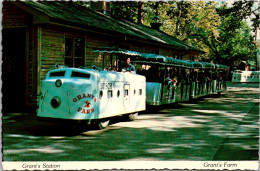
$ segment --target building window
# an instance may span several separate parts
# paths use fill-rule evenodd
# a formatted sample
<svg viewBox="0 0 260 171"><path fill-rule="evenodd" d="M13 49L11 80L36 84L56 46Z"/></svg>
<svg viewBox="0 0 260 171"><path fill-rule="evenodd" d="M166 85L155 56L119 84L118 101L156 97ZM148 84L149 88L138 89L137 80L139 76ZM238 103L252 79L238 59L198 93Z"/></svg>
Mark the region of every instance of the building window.
<svg viewBox="0 0 260 171"><path fill-rule="evenodd" d="M82 38L76 38L66 37L65 40L65 65L68 65L70 67L77 67L84 66L84 39Z"/></svg>

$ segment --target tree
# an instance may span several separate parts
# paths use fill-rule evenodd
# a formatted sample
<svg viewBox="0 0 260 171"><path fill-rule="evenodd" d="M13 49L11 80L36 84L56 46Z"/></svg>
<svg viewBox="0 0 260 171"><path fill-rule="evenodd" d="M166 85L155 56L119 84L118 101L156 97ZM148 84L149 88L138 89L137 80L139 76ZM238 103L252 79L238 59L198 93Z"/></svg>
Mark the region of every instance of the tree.
<svg viewBox="0 0 260 171"><path fill-rule="evenodd" d="M212 61L217 63L221 63L234 66L234 64L241 62L241 60L246 60L252 58L255 52L255 48L253 42L253 38L250 32L250 27L242 20L252 12L251 8L253 3L236 2L235 6L231 9L227 7L226 3L220 4L217 2L211 2L197 1L199 2L187 1L184 2L180 1L168 3L160 4L159 9L160 7L160 18L163 23L162 30L171 35L175 36L180 39L195 46L199 47L207 53L201 59L208 62Z"/></svg>
<svg viewBox="0 0 260 171"><path fill-rule="evenodd" d="M225 54L227 55L229 51L230 52L228 60L232 63L235 61L235 63L242 60L250 60L255 59L257 64L257 59L256 52L257 54L256 38L255 34L255 42L250 32L250 31L254 31L257 35L257 31L259 28L260 21L259 20L259 7L253 8L256 2L252 1L236 1L232 6L228 8L225 4L218 8L218 12L222 19L222 39L227 35L232 38L228 39L221 40L227 44L228 40L232 39L234 43L232 45L228 44L228 47ZM251 29L244 20L250 18L252 25ZM238 39L240 35L242 39Z"/></svg>
<svg viewBox="0 0 260 171"><path fill-rule="evenodd" d="M198 47L204 50L208 54L213 51L216 54L218 54L217 50L215 47L215 41L219 36L218 27L220 24L220 19L216 12L216 8L218 4L217 2L207 2L201 1L197 2L187 1L170 1L172 2L160 4L159 9L160 13L159 13L162 24L163 22L162 29L163 31L173 36L175 36L179 39Z"/></svg>
<svg viewBox="0 0 260 171"><path fill-rule="evenodd" d="M113 1L111 4L111 15L117 18L125 19L126 20L137 23L138 21L138 9L140 9L137 1ZM141 16L141 11L140 14Z"/></svg>
<svg viewBox="0 0 260 171"><path fill-rule="evenodd" d="M220 62L223 63L231 65L231 67L238 64L242 61L246 61L251 58L254 58L254 54L256 49L253 41L253 37L250 32L251 32L251 30L247 23L243 21L240 24L240 28L237 28L231 36L227 29L229 29L229 24L224 22L223 20L221 27L220 26L221 33L219 41L221 43L218 48L221 56Z"/></svg>
<svg viewBox="0 0 260 171"><path fill-rule="evenodd" d="M228 21L229 26L229 30L233 32L238 28L241 26L241 21L249 17L250 16L255 15L255 17L252 17L251 21L253 21L253 25L259 28L259 20L256 19L259 18L259 12L256 12L260 9L258 5L258 8L254 9L253 6L255 2L253 1L247 1L239 0L241 1L236 1L231 5L233 6L228 8L226 4L225 4L221 7L217 9L219 15L220 15L224 18L229 18L229 23Z"/></svg>
<svg viewBox="0 0 260 171"><path fill-rule="evenodd" d="M174 30L174 35L179 36L183 35L182 38L185 37L185 33L186 33L185 29L185 25L189 22L191 18L187 15L189 15L189 8L191 8L191 3L187 1L172 1L170 2L161 4L161 9L159 10L162 17L163 25L163 30L164 28L166 32L170 31L171 32ZM173 27L173 30L171 28L169 31L169 27L167 26Z"/></svg>
<svg viewBox="0 0 260 171"><path fill-rule="evenodd" d="M138 4L138 22L139 24L143 24L144 22L144 1L139 1Z"/></svg>

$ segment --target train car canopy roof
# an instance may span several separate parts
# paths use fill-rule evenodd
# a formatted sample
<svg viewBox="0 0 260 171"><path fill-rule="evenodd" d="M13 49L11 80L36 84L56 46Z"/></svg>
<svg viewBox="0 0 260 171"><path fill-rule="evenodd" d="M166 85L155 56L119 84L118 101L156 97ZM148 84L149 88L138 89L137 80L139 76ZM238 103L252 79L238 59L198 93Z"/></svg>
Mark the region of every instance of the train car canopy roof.
<svg viewBox="0 0 260 171"><path fill-rule="evenodd" d="M212 69L227 70L230 68L226 66L221 64L215 64L206 62L202 62L186 60L175 59L173 58L161 55L148 53L141 53L136 51L132 51L119 48L109 47L101 47L99 48L94 48L93 51L96 52L106 53L115 54L120 54L128 56L131 56L131 61L135 62L136 63L152 65L150 64L156 64L164 66L171 66L189 68L208 69Z"/></svg>
<svg viewBox="0 0 260 171"><path fill-rule="evenodd" d="M114 54L112 53L117 54L121 54L131 56L140 56L140 53L139 52L127 50L119 48L109 47L103 47L99 48L93 48L94 53L95 52L108 53Z"/></svg>

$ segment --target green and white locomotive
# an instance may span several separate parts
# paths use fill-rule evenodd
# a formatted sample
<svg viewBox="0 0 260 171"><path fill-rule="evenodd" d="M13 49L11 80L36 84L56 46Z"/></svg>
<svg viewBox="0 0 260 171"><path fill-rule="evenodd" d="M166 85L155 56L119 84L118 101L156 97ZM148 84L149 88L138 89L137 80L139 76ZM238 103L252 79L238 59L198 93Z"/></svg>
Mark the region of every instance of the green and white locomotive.
<svg viewBox="0 0 260 171"><path fill-rule="evenodd" d="M118 115L126 115L130 120L134 119L139 111L145 110L146 88L146 77L128 72L99 71L92 69L68 68L61 68L59 69L55 69L48 72L46 78L42 83L41 97L37 114L38 118L43 118L56 119L88 121L89 124L95 123L102 129L107 126L111 117Z"/></svg>

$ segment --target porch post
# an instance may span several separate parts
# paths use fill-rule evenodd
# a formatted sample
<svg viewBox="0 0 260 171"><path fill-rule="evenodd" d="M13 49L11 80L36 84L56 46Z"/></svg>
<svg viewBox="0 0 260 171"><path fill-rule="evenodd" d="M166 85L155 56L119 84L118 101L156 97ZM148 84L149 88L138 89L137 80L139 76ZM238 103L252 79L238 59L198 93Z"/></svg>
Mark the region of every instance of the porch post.
<svg viewBox="0 0 260 171"><path fill-rule="evenodd" d="M36 77L37 81L37 106L38 108L39 98L40 100L41 84L41 48L42 32L42 28L41 26L37 26L37 47L36 45L37 49L36 51L37 55L36 54L37 58L36 69L37 79Z"/></svg>

